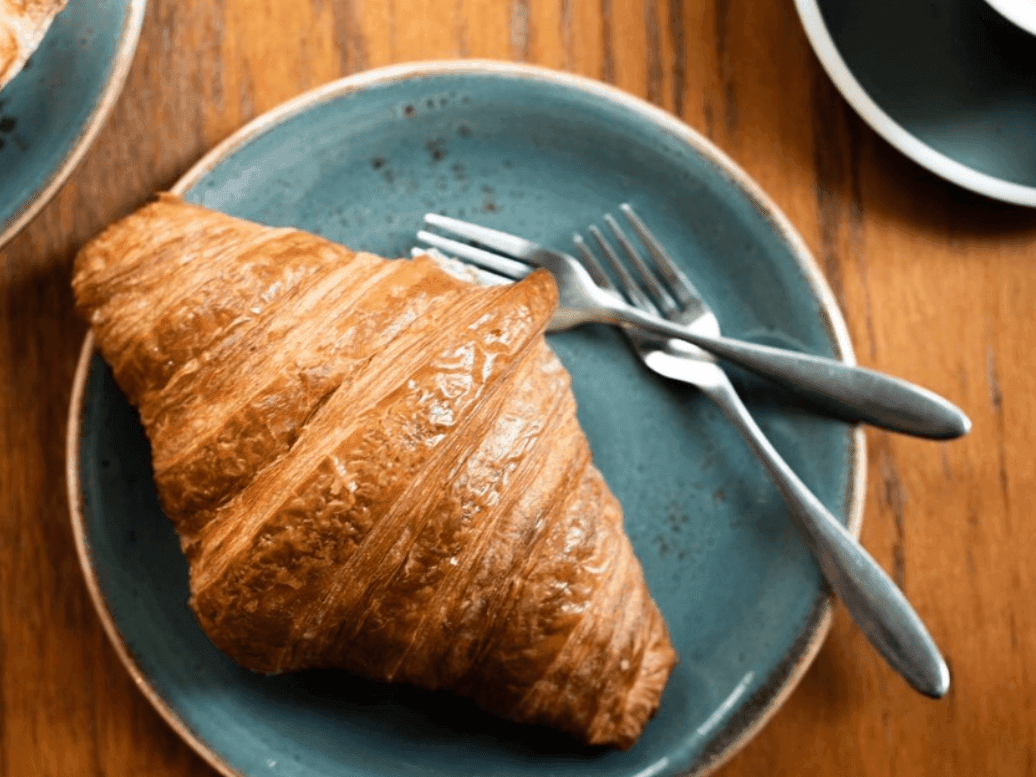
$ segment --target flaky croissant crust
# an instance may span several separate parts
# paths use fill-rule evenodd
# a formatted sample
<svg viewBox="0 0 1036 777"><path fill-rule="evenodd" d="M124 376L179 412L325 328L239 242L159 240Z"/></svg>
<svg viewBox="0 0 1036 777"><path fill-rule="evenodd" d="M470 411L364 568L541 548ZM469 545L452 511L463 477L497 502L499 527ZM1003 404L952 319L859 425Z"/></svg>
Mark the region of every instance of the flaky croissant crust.
<svg viewBox="0 0 1036 777"><path fill-rule="evenodd" d="M137 408L152 445L156 488L191 564L191 605L209 638L238 662L261 673L277 673L315 666L343 667L368 677L456 690L507 718L559 727L592 744L629 747L654 713L676 657L622 526L621 509L592 462L565 372L542 336L557 301L553 280L542 271L515 285L484 290L453 279L428 259L387 261L297 230L265 228L165 196L112 227L86 246L75 261L76 300L119 384Z"/></svg>

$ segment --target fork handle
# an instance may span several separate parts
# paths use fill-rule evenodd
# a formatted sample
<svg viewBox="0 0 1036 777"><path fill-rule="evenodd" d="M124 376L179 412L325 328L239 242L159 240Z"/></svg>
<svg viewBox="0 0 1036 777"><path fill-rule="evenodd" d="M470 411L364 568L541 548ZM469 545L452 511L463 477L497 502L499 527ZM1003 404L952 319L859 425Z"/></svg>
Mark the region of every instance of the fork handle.
<svg viewBox="0 0 1036 777"><path fill-rule="evenodd" d="M784 498L802 530L826 580L870 641L887 662L918 691L934 698L941 698L949 688L950 678L947 666L926 628L901 591L868 553L831 514L786 463L760 429L728 380L704 389L742 434L758 456Z"/></svg>
<svg viewBox="0 0 1036 777"><path fill-rule="evenodd" d="M848 365L836 360L719 336L715 337L699 334L685 327L628 306L614 311L617 319L657 334L686 341L726 360L785 385L848 421L867 423L893 431L935 439L949 439L965 435L971 428L970 419L959 408L935 393L904 380L862 367Z"/></svg>

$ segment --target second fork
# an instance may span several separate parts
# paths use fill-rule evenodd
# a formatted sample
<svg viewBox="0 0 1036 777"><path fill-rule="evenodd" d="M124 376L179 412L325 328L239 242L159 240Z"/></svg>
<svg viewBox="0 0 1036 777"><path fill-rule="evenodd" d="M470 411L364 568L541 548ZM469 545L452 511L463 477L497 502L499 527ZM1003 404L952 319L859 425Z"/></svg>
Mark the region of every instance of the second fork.
<svg viewBox="0 0 1036 777"><path fill-rule="evenodd" d="M589 323L630 324L659 336L686 341L721 358L786 385L846 421L868 423L894 431L938 439L949 439L968 433L971 423L966 415L943 397L905 380L830 358L719 336L708 335L640 309L598 285L578 259L511 234L429 212L424 218L427 224L491 249L487 251L424 229L417 233L418 240L511 278L524 277L532 266L547 268L553 275L561 298L554 322L555 329Z"/></svg>
<svg viewBox="0 0 1036 777"><path fill-rule="evenodd" d="M947 692L950 678L947 666L922 621L888 575L830 513L777 452L745 407L724 370L710 354L681 342L649 335L629 325L622 328L639 357L653 371L697 386L741 433L776 485L805 536L826 580L877 650L916 690L938 699ZM651 300L596 227L590 230L630 302L642 310L688 325L713 336L720 334L719 322L662 247L628 206L622 206L623 213L637 232L666 282L661 282L614 220L606 216L606 222L632 263ZM575 240L587 268L597 283L619 294L590 249L577 235Z"/></svg>

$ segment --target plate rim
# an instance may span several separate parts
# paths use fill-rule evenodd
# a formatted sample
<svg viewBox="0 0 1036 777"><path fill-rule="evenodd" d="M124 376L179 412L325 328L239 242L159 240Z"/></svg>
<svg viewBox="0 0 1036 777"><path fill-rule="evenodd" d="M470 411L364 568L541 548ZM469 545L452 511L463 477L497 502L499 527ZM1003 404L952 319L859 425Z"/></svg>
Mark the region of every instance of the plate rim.
<svg viewBox="0 0 1036 777"><path fill-rule="evenodd" d="M0 249L18 234L50 201L67 180L89 149L122 91L135 55L143 23L147 0L127 0L127 6L123 16L122 31L106 84L91 113L83 124L64 157L49 173L43 185L28 196L20 208L6 224L0 224Z"/></svg>
<svg viewBox="0 0 1036 777"><path fill-rule="evenodd" d="M935 149L917 137L885 112L863 87L852 72L836 45L824 20L818 0L795 0L795 7L811 47L823 68L840 93L868 125L896 149L915 162L941 178L969 190L997 200L1030 207L1036 207L1036 187L1008 181L972 168Z"/></svg>
<svg viewBox="0 0 1036 777"><path fill-rule="evenodd" d="M254 118L208 152L178 180L169 192L182 195L229 155L283 122L342 95L393 82L439 75L484 75L544 81L617 102L651 124L693 147L727 176L787 244L820 306L820 316L839 358L848 365L856 363L849 330L833 292L807 245L782 211L746 172L708 139L670 113L616 87L582 76L535 65L497 60L465 59L420 61L381 67L343 77L308 91ZM76 549L92 602L115 651L135 683L157 712L208 764L227 777L249 777L229 764L178 716L150 684L128 648L102 594L87 539L79 476L79 444L86 386L95 349L93 334L88 330L81 349L72 386L66 441L66 478L70 515ZM682 777L706 777L727 762L771 719L806 673L830 630L833 612L833 596L821 592L800 635L765 683L745 704L761 701L744 724L736 717L719 733ZM858 540L861 530L866 488L867 456L864 431L858 426L847 430L850 460L846 488L849 532Z"/></svg>

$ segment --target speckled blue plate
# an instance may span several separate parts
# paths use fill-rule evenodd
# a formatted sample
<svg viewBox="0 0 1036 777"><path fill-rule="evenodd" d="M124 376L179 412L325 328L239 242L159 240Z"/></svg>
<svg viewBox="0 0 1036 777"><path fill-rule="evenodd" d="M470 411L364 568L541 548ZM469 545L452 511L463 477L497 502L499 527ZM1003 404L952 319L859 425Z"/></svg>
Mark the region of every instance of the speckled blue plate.
<svg viewBox="0 0 1036 777"><path fill-rule="evenodd" d="M811 44L833 82L864 120L900 151L938 175L974 191L1009 202L1036 207L1036 37L1007 20L984 0L796 0L796 5Z"/></svg>
<svg viewBox="0 0 1036 777"><path fill-rule="evenodd" d="M694 389L662 380L645 371L613 328L587 327L550 338L571 373L582 421L598 465L624 506L627 528L681 657L658 712L635 747L626 752L586 750L561 735L498 721L447 694L370 684L341 672L315 671L265 679L239 668L210 644L187 607L187 570L171 527L160 511L150 476L149 449L139 424L89 340L84 345L71 408L68 460L73 521L85 573L109 635L130 671L161 714L208 760L225 774L375 777L426 775L643 777L704 772L733 752L770 716L801 675L825 634L830 606L819 575L775 489L732 426ZM791 344L815 353L852 358L845 326L818 270L785 219L739 170L706 141L664 112L599 83L533 68L484 61L411 65L369 72L321 88L257 120L206 157L175 187L186 199L268 224L299 226L352 246L389 255L406 254L425 211L439 211L519 233L544 244L566 246L572 232L629 199L711 302L729 334ZM738 378L750 405L778 448L829 508L858 533L864 471L862 435L842 424L811 415L758 383Z"/></svg>
<svg viewBox="0 0 1036 777"><path fill-rule="evenodd" d="M56 18L25 67L0 93L0 247L39 211L63 183L88 148L120 92L133 57L147 0L71 0Z"/></svg>

